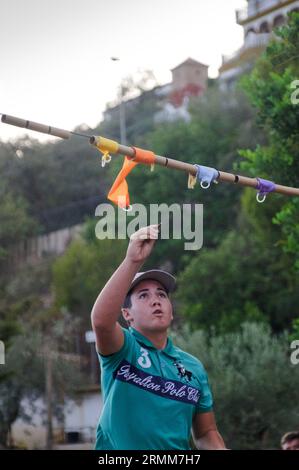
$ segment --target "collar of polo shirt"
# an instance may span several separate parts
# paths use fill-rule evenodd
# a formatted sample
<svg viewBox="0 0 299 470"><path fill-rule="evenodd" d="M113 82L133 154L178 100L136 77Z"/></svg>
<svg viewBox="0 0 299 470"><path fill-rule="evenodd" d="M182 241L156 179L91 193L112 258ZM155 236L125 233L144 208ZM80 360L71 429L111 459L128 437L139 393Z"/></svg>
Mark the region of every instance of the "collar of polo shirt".
<svg viewBox="0 0 299 470"><path fill-rule="evenodd" d="M129 326L129 331L134 335L138 342L150 349L154 350L159 351L153 344L149 339L144 336L139 332L133 328ZM170 338L168 336L167 340L167 344L166 346L163 350L159 350L162 352L172 358L177 359L179 358L178 352L177 352L175 347L174 347L172 342Z"/></svg>

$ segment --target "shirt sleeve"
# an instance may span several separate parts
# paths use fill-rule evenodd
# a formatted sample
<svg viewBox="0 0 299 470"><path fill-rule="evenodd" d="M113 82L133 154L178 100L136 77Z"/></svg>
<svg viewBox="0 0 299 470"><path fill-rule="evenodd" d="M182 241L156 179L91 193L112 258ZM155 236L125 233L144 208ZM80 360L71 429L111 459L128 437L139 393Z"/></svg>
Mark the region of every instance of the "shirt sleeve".
<svg viewBox="0 0 299 470"><path fill-rule="evenodd" d="M196 413L201 413L208 412L213 410L213 398L206 371L202 368L202 369L199 374L199 378L201 386L201 395L199 400L196 406Z"/></svg>
<svg viewBox="0 0 299 470"><path fill-rule="evenodd" d="M134 346L135 339L134 339L132 334L126 329L122 328L124 335L124 343L121 349L115 353L108 355L103 355L98 352L98 357L102 368L110 368L114 369L123 359L129 359L132 353Z"/></svg>

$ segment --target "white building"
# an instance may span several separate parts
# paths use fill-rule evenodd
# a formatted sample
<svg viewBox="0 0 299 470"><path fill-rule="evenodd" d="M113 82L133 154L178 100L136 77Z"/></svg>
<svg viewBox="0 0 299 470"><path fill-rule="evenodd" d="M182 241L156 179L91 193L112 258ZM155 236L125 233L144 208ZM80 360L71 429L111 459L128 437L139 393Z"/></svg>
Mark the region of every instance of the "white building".
<svg viewBox="0 0 299 470"><path fill-rule="evenodd" d="M64 420L63 424L60 423L53 417L53 448L61 450L68 449L93 449L95 441L96 429L102 406L102 397L100 391L99 386L91 386L80 392L76 401L68 399L65 404L64 409ZM34 404L35 411L32 415L32 410L26 400L22 400L22 408L30 415L31 419L30 424L23 419L18 418L12 427L12 443L19 448L30 449L45 449L47 440L47 429L45 421L46 417L46 402L42 399L38 399Z"/></svg>
<svg viewBox="0 0 299 470"><path fill-rule="evenodd" d="M190 97L201 96L206 92L208 81L208 66L191 58L189 58L171 70L172 74L172 82L164 87L165 90L167 86L168 93L165 100L161 104L161 110L155 114L154 119L155 123L168 122L173 122L177 120L182 120L186 122L190 121L191 117L188 110Z"/></svg>
<svg viewBox="0 0 299 470"><path fill-rule="evenodd" d="M160 110L155 113L153 117L154 121L158 123L163 122L172 122L178 119L188 121L190 120L188 109L189 100L193 97L198 97L204 94L208 85L208 66L189 57L183 62L171 69L172 77L172 81L164 85L158 86L150 90L145 91L140 95L131 99L123 101L127 111L134 109L145 95L150 99L158 103ZM104 114L104 120L110 121L119 119L119 105L107 108Z"/></svg>
<svg viewBox="0 0 299 470"><path fill-rule="evenodd" d="M273 34L273 29L282 25L286 22L288 12L299 11L299 0L247 0L248 4L247 8L236 11L236 20L239 25L243 27L244 37L244 43L242 47L232 55L222 57L222 64L219 70L220 80L223 87L228 87L243 73L250 69L253 63L266 46Z"/></svg>

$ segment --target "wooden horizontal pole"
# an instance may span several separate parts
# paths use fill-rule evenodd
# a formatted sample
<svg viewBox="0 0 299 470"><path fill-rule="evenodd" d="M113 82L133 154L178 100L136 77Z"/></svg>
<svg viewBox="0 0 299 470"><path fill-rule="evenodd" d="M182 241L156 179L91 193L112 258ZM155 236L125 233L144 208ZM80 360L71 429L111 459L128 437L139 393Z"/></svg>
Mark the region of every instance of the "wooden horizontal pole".
<svg viewBox="0 0 299 470"><path fill-rule="evenodd" d="M72 135L76 135L88 138L91 145L96 146L102 137L78 133L22 119L13 116L2 114L1 121L4 123L44 133L61 138L67 139ZM197 172L197 168L192 164L184 162L167 157L155 155L155 164L169 168L179 170L195 176ZM254 188L257 189L258 182L257 178L252 178L217 170L219 175L216 182L226 182ZM275 187L274 192L290 196L299 196L299 188L285 186L275 183ZM134 158L135 154L134 148L111 141L118 148L116 153Z"/></svg>

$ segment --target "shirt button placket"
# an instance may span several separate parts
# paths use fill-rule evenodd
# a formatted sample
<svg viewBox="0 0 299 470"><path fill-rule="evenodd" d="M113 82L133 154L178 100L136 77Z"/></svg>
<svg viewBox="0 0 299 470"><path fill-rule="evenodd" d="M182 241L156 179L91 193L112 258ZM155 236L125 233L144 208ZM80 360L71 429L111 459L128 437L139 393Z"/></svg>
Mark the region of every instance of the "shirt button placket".
<svg viewBox="0 0 299 470"><path fill-rule="evenodd" d="M162 356L161 358L161 354L158 350L157 352L158 360L160 368L160 372L162 377L165 377L165 361L164 361Z"/></svg>

